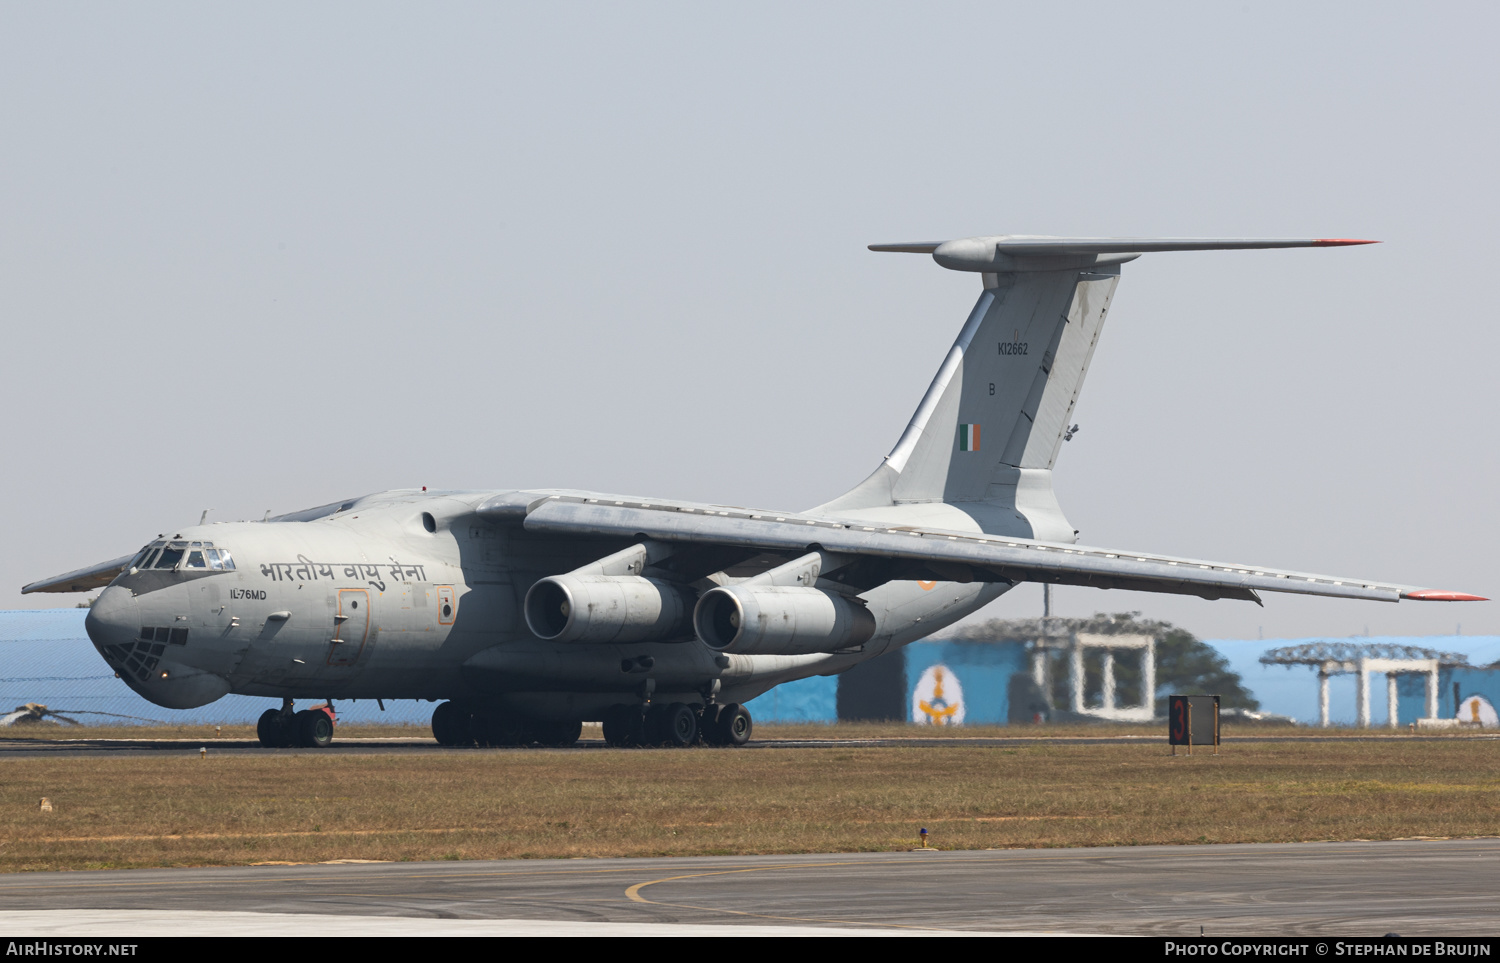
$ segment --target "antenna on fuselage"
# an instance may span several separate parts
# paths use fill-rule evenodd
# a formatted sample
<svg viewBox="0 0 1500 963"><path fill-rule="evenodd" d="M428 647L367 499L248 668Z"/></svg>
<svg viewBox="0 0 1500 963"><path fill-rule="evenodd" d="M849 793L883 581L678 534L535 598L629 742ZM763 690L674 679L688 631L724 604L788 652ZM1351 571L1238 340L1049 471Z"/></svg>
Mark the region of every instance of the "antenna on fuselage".
<svg viewBox="0 0 1500 963"><path fill-rule="evenodd" d="M205 524L207 515L212 509L208 508L203 510L198 525L201 526Z"/></svg>

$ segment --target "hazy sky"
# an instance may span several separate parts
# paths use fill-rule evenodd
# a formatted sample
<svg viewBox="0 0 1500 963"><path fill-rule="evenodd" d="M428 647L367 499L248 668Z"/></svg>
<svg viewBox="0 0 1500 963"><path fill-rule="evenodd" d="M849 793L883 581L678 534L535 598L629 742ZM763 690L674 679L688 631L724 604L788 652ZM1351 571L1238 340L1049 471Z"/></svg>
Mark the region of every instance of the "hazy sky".
<svg viewBox="0 0 1500 963"><path fill-rule="evenodd" d="M1152 255L1128 265L1056 472L1061 503L1087 543L1500 594L1496 363L1497 83L1494 5L1220 4L5 4L0 7L0 396L6 409L0 607L69 605L77 596L19 596L20 584L127 553L158 532L198 520L251 518L390 487L576 487L794 509L820 503L864 478L895 441L980 290L978 277L943 271L925 257L868 253L866 243L999 233L1372 237L1383 245L1335 250ZM1500 604L1398 605L1268 597L1265 606L1066 588L1056 594L1061 614L1140 609L1210 637L1500 632ZM983 615L1036 615L1040 592L1027 587Z"/></svg>

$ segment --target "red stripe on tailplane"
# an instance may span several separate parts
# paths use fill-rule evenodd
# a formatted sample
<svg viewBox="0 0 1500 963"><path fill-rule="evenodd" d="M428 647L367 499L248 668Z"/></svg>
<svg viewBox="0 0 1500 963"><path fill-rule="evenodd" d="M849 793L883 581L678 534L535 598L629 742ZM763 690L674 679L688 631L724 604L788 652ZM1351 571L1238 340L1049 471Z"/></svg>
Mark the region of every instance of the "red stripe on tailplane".
<svg viewBox="0 0 1500 963"><path fill-rule="evenodd" d="M1405 599L1425 601L1488 601L1488 598L1475 595L1451 591L1439 590L1416 590L1402 593L1401 598Z"/></svg>
<svg viewBox="0 0 1500 963"><path fill-rule="evenodd" d="M1376 240L1332 238L1330 239L1317 239L1313 242L1314 246L1346 246L1382 243Z"/></svg>

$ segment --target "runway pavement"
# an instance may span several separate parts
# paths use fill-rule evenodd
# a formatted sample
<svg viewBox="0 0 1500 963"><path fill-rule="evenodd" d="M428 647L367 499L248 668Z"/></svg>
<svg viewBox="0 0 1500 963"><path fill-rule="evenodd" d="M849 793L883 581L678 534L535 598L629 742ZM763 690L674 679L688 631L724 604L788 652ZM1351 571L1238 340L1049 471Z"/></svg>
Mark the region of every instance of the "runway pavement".
<svg viewBox="0 0 1500 963"><path fill-rule="evenodd" d="M1500 928L1500 839L944 852L654 859L350 864L21 874L0 878L0 929L19 935L53 935L253 932L267 935L545 933L589 935L704 935L725 926L734 936L802 931L936 934L946 931L1207 935L1495 936Z"/></svg>
<svg viewBox="0 0 1500 963"><path fill-rule="evenodd" d="M201 747L216 753L284 755L306 753L331 754L402 754L448 752L535 752L540 748L442 747L429 737L336 738L331 746L320 749L287 748L267 749L254 740L114 739L85 738L48 740L0 738L0 758L73 757L197 753ZM755 739L737 751L757 750L892 747L928 748L937 747L1013 748L1040 745L1167 744L1165 736L1129 735L1109 736L959 737L913 737L857 739ZM1500 739L1497 734L1425 735L1373 733L1366 735L1267 735L1239 736L1223 739L1224 747L1239 744L1391 741L1410 742ZM545 751L632 751L609 749L601 739L586 738L570 749Z"/></svg>

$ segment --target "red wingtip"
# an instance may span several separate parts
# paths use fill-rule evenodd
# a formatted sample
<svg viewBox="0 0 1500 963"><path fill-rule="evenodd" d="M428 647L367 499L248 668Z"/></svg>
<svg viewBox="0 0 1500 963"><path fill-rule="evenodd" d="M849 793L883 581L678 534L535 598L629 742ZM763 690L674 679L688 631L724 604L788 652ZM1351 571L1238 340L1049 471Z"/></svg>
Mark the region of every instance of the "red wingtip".
<svg viewBox="0 0 1500 963"><path fill-rule="evenodd" d="M1401 597L1407 599L1427 601L1488 601L1488 598L1475 595L1443 590L1418 590L1404 593Z"/></svg>
<svg viewBox="0 0 1500 963"><path fill-rule="evenodd" d="M1317 239L1313 242L1315 246L1345 246L1381 243L1380 241L1374 240L1335 238L1328 239Z"/></svg>

